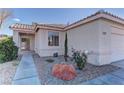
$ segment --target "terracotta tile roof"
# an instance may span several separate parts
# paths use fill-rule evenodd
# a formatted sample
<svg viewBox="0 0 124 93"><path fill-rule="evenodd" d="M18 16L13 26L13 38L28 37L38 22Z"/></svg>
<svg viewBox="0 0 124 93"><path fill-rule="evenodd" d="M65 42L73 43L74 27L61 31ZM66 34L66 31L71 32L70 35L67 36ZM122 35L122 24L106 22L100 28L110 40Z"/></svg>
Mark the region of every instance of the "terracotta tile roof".
<svg viewBox="0 0 124 93"><path fill-rule="evenodd" d="M124 21L124 19L123 18L113 14L103 10L101 11L96 12L99 14L99 13L103 13L107 15L109 15L113 17L121 20Z"/></svg>
<svg viewBox="0 0 124 93"><path fill-rule="evenodd" d="M10 28L23 29L33 30L35 27L33 25L23 24L18 23L11 25Z"/></svg>
<svg viewBox="0 0 124 93"><path fill-rule="evenodd" d="M87 17L73 23L68 25L63 29L66 30L67 30L75 27L86 23L97 19L102 18L113 21L123 24L124 24L124 19L115 15L112 14L106 11L102 10L99 11L89 16L87 16Z"/></svg>
<svg viewBox="0 0 124 93"><path fill-rule="evenodd" d="M31 30L33 31L34 29L34 31L38 28L48 29L62 31L60 30L64 30L62 29L66 26L62 24L42 24L32 23L32 25L22 24L17 23L10 26L11 29L18 29L16 30L20 29Z"/></svg>
<svg viewBox="0 0 124 93"><path fill-rule="evenodd" d="M49 29L53 30L64 31L72 28L85 23L90 21L95 20L99 18L105 18L109 20L116 21L120 22L121 24L123 22L124 24L124 19L120 17L117 16L105 11L101 10L89 16L87 16L87 17L73 23L68 25L60 24L44 24L32 23L32 25L24 24L17 23L10 26L11 29L15 28L16 29L21 29L30 30L34 30L34 31L38 28ZM103 15L100 14L104 14L105 15ZM100 16L98 15L102 15L101 16Z"/></svg>

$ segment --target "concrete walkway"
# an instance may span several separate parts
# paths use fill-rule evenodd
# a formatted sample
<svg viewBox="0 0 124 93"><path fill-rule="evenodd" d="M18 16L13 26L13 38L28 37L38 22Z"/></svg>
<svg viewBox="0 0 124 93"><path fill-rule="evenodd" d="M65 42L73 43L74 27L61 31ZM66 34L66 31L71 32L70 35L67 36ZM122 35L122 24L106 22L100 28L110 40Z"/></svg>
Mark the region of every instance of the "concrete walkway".
<svg viewBox="0 0 124 93"><path fill-rule="evenodd" d="M40 81L38 77L38 74L36 70L33 58L31 53L25 53L22 57L21 61L17 69L16 73L12 82L13 85L40 85Z"/></svg>

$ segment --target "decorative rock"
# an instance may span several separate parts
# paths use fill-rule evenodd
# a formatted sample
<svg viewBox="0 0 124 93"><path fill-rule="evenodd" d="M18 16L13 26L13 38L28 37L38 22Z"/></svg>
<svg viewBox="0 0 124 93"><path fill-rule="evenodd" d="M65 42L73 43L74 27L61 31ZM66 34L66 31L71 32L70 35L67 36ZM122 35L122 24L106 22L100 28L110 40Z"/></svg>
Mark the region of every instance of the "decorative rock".
<svg viewBox="0 0 124 93"><path fill-rule="evenodd" d="M75 78L76 76L76 71L74 67L72 66L74 65L62 64L55 64L53 67L52 71L52 75L60 79L65 80L71 80Z"/></svg>

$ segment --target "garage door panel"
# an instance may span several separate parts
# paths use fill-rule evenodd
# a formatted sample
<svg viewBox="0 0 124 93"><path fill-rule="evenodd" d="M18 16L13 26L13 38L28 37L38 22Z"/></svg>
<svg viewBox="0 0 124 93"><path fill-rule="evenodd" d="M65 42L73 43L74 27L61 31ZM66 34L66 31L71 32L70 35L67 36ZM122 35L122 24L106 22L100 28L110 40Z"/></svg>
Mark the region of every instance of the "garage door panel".
<svg viewBox="0 0 124 93"><path fill-rule="evenodd" d="M124 59L124 34L123 35L122 30L124 32L124 30L118 29L116 27L116 32L115 34L115 29L113 29L113 32L111 34L111 60L112 62Z"/></svg>

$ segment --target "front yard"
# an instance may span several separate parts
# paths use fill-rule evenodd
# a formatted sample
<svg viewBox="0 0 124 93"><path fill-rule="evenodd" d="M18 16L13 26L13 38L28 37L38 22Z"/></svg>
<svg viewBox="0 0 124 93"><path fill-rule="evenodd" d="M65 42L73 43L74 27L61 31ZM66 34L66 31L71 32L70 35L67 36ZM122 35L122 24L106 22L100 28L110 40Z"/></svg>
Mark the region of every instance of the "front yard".
<svg viewBox="0 0 124 93"><path fill-rule="evenodd" d="M18 47L16 47L14 42L13 41L12 37L10 37L6 36L6 37L0 39L0 84L11 84L12 82L12 80L15 74L16 69L19 63L19 60L17 60L18 54L17 56L18 52Z"/></svg>
<svg viewBox="0 0 124 93"><path fill-rule="evenodd" d="M76 67L74 62L70 60L67 62L64 61L64 57L63 56L55 57L40 57L37 55L32 56L34 57L34 61L38 72L39 73L39 77L41 82L41 84L56 85L69 85L82 84L80 83L85 82L87 81L98 77L120 69L119 67L111 65L95 66L88 63L86 65L84 69L82 70L78 70ZM75 67L77 75L75 79L67 81L66 80L62 80L57 78L52 75L52 69L55 64L59 64L60 63L71 64Z"/></svg>
<svg viewBox="0 0 124 93"><path fill-rule="evenodd" d="M11 61L0 64L0 84L4 85L2 84L7 85L9 84L9 86L12 82L12 80L15 74L17 66L18 66L19 62L19 60L13 60L15 61Z"/></svg>

